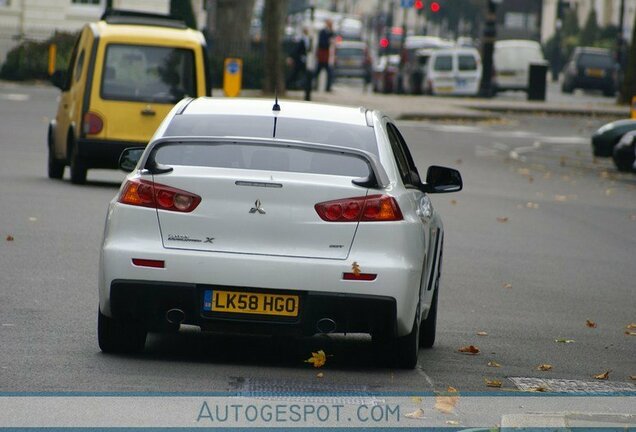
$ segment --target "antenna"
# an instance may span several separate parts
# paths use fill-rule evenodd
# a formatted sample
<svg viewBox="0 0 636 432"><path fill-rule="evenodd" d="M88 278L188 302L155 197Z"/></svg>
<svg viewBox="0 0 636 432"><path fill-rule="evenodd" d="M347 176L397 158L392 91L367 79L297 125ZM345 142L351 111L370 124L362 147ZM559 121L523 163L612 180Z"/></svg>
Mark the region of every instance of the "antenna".
<svg viewBox="0 0 636 432"><path fill-rule="evenodd" d="M276 85L275 92L275 102L272 109L274 112L278 112L281 110L278 101L278 94L277 87Z"/></svg>

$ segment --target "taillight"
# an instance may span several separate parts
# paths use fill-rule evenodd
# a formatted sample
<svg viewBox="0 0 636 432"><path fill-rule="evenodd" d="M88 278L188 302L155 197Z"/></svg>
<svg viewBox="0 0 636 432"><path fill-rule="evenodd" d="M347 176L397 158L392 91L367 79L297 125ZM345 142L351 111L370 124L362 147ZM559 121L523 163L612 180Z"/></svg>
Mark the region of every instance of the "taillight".
<svg viewBox="0 0 636 432"><path fill-rule="evenodd" d="M134 179L126 182L118 199L118 202L125 204L187 213L193 211L201 201L201 197L197 195L178 189L144 180Z"/></svg>
<svg viewBox="0 0 636 432"><path fill-rule="evenodd" d="M396 221L404 219L395 198L385 195L372 195L364 197L356 197L336 200L316 204L315 209L322 220L329 222L364 222L387 221Z"/></svg>
<svg viewBox="0 0 636 432"><path fill-rule="evenodd" d="M97 134L101 132L103 128L103 121L101 117L97 114L92 112L88 112L84 114L83 121L83 130L84 134Z"/></svg>

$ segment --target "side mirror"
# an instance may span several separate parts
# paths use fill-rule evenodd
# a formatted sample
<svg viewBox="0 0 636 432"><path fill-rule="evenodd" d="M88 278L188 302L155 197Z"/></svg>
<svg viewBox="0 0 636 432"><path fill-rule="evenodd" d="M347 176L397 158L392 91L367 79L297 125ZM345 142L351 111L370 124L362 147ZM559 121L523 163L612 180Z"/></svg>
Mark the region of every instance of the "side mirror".
<svg viewBox="0 0 636 432"><path fill-rule="evenodd" d="M51 83L56 87L63 91L66 89L64 89L66 82L66 72L61 70L56 70L50 78Z"/></svg>
<svg viewBox="0 0 636 432"><path fill-rule="evenodd" d="M128 172L132 172L137 165L142 155L146 148L140 147L134 147L132 148L126 148L121 154L119 160L119 168L123 171Z"/></svg>
<svg viewBox="0 0 636 432"><path fill-rule="evenodd" d="M461 176L458 170L450 168L438 166L430 166L427 171L426 184L423 184L423 190L428 193L444 193L457 192L463 189L463 184Z"/></svg>

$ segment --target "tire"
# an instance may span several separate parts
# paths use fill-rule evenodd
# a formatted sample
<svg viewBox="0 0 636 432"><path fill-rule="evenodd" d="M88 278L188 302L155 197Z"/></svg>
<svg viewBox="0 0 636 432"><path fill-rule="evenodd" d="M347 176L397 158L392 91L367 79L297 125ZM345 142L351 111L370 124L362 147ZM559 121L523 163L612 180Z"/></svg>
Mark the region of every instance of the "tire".
<svg viewBox="0 0 636 432"><path fill-rule="evenodd" d="M48 143L48 162L47 167L48 173L48 177L52 179L62 179L63 177L65 166L65 162L56 158L53 147L52 137L49 132Z"/></svg>
<svg viewBox="0 0 636 432"><path fill-rule="evenodd" d="M87 170L86 163L84 162L79 154L79 150L77 145L73 143L71 147L70 166L70 176L72 184L86 184Z"/></svg>
<svg viewBox="0 0 636 432"><path fill-rule="evenodd" d="M438 290L436 287L433 297L428 315L426 319L421 322L419 336L419 342L421 348L431 348L434 344L436 337L437 306L438 300ZM439 281L439 275L438 278Z"/></svg>
<svg viewBox="0 0 636 432"><path fill-rule="evenodd" d="M612 156L613 161L619 171L624 172L634 172L634 162L636 158L635 151L635 146L633 142L632 144L628 145L618 145L614 148Z"/></svg>
<svg viewBox="0 0 636 432"><path fill-rule="evenodd" d="M402 369L413 369L416 367L418 358L420 337L419 333L420 329L419 316L420 312L418 306L411 333L405 336L399 337L395 339L395 353L396 357L395 360L396 366Z"/></svg>
<svg viewBox="0 0 636 432"><path fill-rule="evenodd" d="M98 309L98 343L102 352L107 353L134 353L142 351L145 345L147 333L146 329L139 325L132 323L125 323L103 315Z"/></svg>

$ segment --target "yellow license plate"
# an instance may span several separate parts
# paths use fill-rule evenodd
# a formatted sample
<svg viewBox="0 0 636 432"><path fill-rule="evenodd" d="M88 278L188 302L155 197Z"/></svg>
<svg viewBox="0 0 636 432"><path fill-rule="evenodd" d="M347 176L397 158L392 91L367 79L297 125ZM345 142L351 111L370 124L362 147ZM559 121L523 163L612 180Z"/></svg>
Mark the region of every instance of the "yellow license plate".
<svg viewBox="0 0 636 432"><path fill-rule="evenodd" d="M440 87L436 87L435 90L438 93L449 93L455 90L453 86L438 86Z"/></svg>
<svg viewBox="0 0 636 432"><path fill-rule="evenodd" d="M603 69L601 69L588 68L585 72L587 76L591 77L600 78L604 77L605 73Z"/></svg>
<svg viewBox="0 0 636 432"><path fill-rule="evenodd" d="M216 290L208 290L204 292L204 302L203 311L249 314L268 315L294 317L298 316L299 310L299 296L295 295L286 295L263 293L257 293Z"/></svg>

